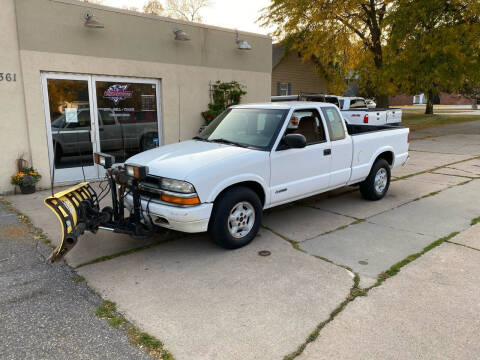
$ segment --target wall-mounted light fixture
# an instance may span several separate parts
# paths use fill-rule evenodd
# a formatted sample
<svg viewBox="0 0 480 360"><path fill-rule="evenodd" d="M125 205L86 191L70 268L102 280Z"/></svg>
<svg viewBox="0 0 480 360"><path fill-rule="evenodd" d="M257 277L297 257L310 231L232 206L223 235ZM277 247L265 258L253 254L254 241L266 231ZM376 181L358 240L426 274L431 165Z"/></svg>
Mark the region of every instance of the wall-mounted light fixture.
<svg viewBox="0 0 480 360"><path fill-rule="evenodd" d="M237 48L241 50L251 50L252 48L250 44L245 40L241 39L239 39L239 35L237 30L236 33L235 41L237 45Z"/></svg>
<svg viewBox="0 0 480 360"><path fill-rule="evenodd" d="M84 26L90 28L104 28L104 24L100 22L95 19L93 13L89 11L88 11L84 13L84 17L85 23L84 21Z"/></svg>
<svg viewBox="0 0 480 360"><path fill-rule="evenodd" d="M173 32L175 36L175 40L180 41L189 41L190 39L190 38L186 32L182 30L178 29L174 29Z"/></svg>

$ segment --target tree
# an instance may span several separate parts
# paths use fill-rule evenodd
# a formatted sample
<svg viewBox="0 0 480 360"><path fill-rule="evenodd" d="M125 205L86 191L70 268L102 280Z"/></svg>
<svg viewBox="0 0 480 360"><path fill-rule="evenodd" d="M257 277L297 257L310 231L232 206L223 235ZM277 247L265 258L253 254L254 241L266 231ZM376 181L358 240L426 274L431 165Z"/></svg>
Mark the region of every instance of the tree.
<svg viewBox="0 0 480 360"><path fill-rule="evenodd" d="M427 97L426 114L433 114L433 101L442 92L463 92L473 91L479 86L480 46L480 6L478 0L399 0L386 22L391 24L391 34L387 51L389 60L388 66L392 81L401 92L412 95L424 92Z"/></svg>
<svg viewBox="0 0 480 360"><path fill-rule="evenodd" d="M208 0L167 0L167 11L169 16L179 19L188 21L197 22L202 22L202 16L200 15L200 11L205 8L211 6L211 2Z"/></svg>
<svg viewBox="0 0 480 360"><path fill-rule="evenodd" d="M387 30L385 20L395 0L273 0L272 4L264 10L260 20L264 25L274 24L277 28L273 35L282 38L293 36L296 40L295 48L299 51L305 59L317 58L321 64L326 74L333 78L344 77L359 70L363 76L363 80L369 83L380 106L388 106L388 89L383 81L384 59L384 47Z"/></svg>
<svg viewBox="0 0 480 360"><path fill-rule="evenodd" d="M164 13L164 9L160 2L157 0L148 0L146 4L144 5L143 10L144 13L155 15L161 15Z"/></svg>

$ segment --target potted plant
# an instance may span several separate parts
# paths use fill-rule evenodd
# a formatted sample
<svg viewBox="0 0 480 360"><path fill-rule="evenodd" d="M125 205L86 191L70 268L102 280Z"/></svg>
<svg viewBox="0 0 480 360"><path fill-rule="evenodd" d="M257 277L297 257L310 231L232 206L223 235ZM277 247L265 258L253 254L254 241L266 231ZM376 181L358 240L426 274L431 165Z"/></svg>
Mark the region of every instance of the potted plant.
<svg viewBox="0 0 480 360"><path fill-rule="evenodd" d="M217 81L214 83L210 83L210 102L208 105L208 110L201 113L201 114L205 121L205 125L200 128L200 132L213 120L230 106L239 104L241 102L241 98L246 94L245 86L236 81L226 82Z"/></svg>
<svg viewBox="0 0 480 360"><path fill-rule="evenodd" d="M20 187L22 194L30 194L35 192L35 184L40 181L41 175L32 167L27 168L23 168L11 177L11 183Z"/></svg>

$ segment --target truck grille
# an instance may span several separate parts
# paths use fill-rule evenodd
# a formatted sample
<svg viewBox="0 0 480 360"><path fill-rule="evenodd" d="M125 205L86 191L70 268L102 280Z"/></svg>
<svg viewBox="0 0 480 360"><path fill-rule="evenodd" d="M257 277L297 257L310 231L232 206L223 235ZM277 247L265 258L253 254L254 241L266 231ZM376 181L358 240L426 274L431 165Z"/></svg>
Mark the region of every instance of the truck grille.
<svg viewBox="0 0 480 360"><path fill-rule="evenodd" d="M142 181L139 185L140 195L144 198L155 200L160 200L161 195L162 191L160 187L160 180L162 180L158 177L151 176L147 176L146 180Z"/></svg>

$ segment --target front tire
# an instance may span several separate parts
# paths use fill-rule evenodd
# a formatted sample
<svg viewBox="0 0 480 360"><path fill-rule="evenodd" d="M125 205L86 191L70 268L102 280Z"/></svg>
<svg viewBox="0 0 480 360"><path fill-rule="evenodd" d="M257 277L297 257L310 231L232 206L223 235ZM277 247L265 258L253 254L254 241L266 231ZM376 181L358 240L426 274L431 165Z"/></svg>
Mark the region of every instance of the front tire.
<svg viewBox="0 0 480 360"><path fill-rule="evenodd" d="M261 224L262 214L262 204L257 194L252 190L246 187L240 186L229 189L216 200L214 206L209 226L209 232L214 242L226 249L236 249L244 246L251 242L257 234Z"/></svg>
<svg viewBox="0 0 480 360"><path fill-rule="evenodd" d="M388 190L390 184L391 174L390 167L387 161L383 159L378 159L374 164L368 176L360 185L360 191L363 197L368 200L374 201L382 199L386 194Z"/></svg>

